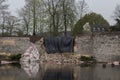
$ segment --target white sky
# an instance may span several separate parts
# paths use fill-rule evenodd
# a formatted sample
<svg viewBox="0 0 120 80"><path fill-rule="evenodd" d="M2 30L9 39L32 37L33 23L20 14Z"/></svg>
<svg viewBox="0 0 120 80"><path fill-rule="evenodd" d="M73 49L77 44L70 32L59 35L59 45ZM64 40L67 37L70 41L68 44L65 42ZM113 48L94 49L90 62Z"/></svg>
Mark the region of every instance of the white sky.
<svg viewBox="0 0 120 80"><path fill-rule="evenodd" d="M111 25L115 23L112 17L113 15L114 10L117 4L120 4L120 0L85 0L88 5L90 10L97 13L101 14L106 20L107 18L107 20ZM24 6L25 3L23 2L26 0L8 0L8 4L10 5L10 12L11 10L12 14L15 14L17 10L18 9L19 9Z"/></svg>
<svg viewBox="0 0 120 80"><path fill-rule="evenodd" d="M25 5L25 1L24 3L25 0L7 0L9 5L10 12L14 15L17 15L17 10L21 8Z"/></svg>
<svg viewBox="0 0 120 80"><path fill-rule="evenodd" d="M115 24L115 22L112 16L114 15L114 13L116 5L118 5L119 4L120 6L120 0L85 0L87 3L89 7L92 11L100 14L106 19L107 19L107 20L111 25Z"/></svg>

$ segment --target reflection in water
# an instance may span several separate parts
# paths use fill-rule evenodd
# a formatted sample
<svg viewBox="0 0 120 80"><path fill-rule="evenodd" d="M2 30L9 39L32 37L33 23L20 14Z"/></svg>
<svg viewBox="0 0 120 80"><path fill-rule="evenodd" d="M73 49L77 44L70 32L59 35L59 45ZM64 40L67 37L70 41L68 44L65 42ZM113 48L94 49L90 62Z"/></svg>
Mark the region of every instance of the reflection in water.
<svg viewBox="0 0 120 80"><path fill-rule="evenodd" d="M21 62L21 66L29 76L31 78L35 78L39 70L39 63L34 61L35 62Z"/></svg>
<svg viewBox="0 0 120 80"><path fill-rule="evenodd" d="M33 61L39 61L39 57L40 55L35 45L33 43L32 46L29 47L24 54L22 54L20 61L22 62L26 61L24 62Z"/></svg>
<svg viewBox="0 0 120 80"><path fill-rule="evenodd" d="M119 77L120 71L120 66L111 67L110 65L107 65L106 68L103 68L101 64L98 64L94 66L82 66L82 67L79 65L62 65L48 64L44 64L40 65L40 64L33 62L35 63L23 63L21 64L21 68L17 66L17 67L13 65L12 66L10 65L0 65L0 80L120 80L120 75Z"/></svg>
<svg viewBox="0 0 120 80"><path fill-rule="evenodd" d="M53 66L55 67L51 67L54 65L50 65L49 66L46 70L45 74L43 78L43 80L74 80L73 73L73 67L68 66L64 65L60 66L62 65L55 65Z"/></svg>

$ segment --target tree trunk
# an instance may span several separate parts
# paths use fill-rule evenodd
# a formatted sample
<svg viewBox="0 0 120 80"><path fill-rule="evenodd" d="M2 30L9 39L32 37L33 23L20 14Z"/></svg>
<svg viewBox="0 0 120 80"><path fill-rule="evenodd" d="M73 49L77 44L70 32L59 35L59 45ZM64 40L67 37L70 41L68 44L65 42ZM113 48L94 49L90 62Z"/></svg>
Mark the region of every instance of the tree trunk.
<svg viewBox="0 0 120 80"><path fill-rule="evenodd" d="M66 8L65 1L63 1L63 11L64 23L65 31L64 29L64 34L66 37L67 33L67 27L66 20L67 22L66 17Z"/></svg>
<svg viewBox="0 0 120 80"><path fill-rule="evenodd" d="M33 5L33 35L37 34L36 33L36 29L35 31L36 25L36 12L35 7L36 7L35 5L35 1L32 2L34 2Z"/></svg>
<svg viewBox="0 0 120 80"><path fill-rule="evenodd" d="M3 21L2 30L2 36L4 36L4 27L5 29L4 22L6 21Z"/></svg>

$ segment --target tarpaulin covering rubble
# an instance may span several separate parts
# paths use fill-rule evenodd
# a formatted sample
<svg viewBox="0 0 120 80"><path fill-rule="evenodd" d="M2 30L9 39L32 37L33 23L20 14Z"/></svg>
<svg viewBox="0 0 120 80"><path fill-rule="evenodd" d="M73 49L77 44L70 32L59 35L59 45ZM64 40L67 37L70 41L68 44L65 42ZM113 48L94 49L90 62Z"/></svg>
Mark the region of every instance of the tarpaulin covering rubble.
<svg viewBox="0 0 120 80"><path fill-rule="evenodd" d="M44 42L44 43L47 53L51 54L49 53L60 53L69 52L73 52L74 42L74 38L73 37L69 37L63 36L61 37L45 37Z"/></svg>

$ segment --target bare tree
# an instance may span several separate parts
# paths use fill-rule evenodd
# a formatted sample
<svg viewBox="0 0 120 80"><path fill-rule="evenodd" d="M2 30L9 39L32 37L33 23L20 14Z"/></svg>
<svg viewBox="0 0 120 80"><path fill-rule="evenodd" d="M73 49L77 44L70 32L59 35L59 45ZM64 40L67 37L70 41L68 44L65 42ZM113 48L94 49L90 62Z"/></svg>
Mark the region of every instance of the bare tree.
<svg viewBox="0 0 120 80"><path fill-rule="evenodd" d="M26 4L24 8L23 8L21 12L22 12L22 16L21 16L24 23L26 27L27 33L27 34L32 32L32 34L35 35L37 33L49 32L54 35L59 35L59 32L64 31L66 35L67 30L72 30L74 23L75 25L76 18L75 11L76 13L75 8L75 0L26 0ZM30 28L32 28L32 31L31 30Z"/></svg>
<svg viewBox="0 0 120 80"><path fill-rule="evenodd" d="M116 26L119 26L120 28L120 5L117 5L115 9L114 15L114 19L115 19L117 23L116 22Z"/></svg>
<svg viewBox="0 0 120 80"><path fill-rule="evenodd" d="M85 14L89 12L87 2L86 4L85 0L79 1L81 0L78 0L76 4L76 9L78 18L81 19Z"/></svg>
<svg viewBox="0 0 120 80"><path fill-rule="evenodd" d="M10 13L6 10L8 10L8 6L9 5L5 4L6 0L0 0L0 27L2 31L2 36L3 36L5 28L5 21L6 19L5 20L6 16Z"/></svg>
<svg viewBox="0 0 120 80"><path fill-rule="evenodd" d="M19 21L17 17L13 16L8 16L6 20L6 21L8 28L9 32L8 30L9 34L9 36L15 35L13 33L13 30L17 29L17 25L19 25L18 21L19 23Z"/></svg>
<svg viewBox="0 0 120 80"><path fill-rule="evenodd" d="M19 11L20 17L22 17L22 20L23 20L24 24L25 24L27 31L27 34L30 32L31 33L32 32L32 35L36 35L37 31L39 25L38 25L39 23L38 23L38 20L39 20L39 15L40 15L39 12L41 12L39 11L40 10L40 3L41 3L41 0L26 0L26 4L24 7L21 11ZM29 29L32 28L32 31ZM21 14L22 14L22 15ZM39 15L38 14L39 14Z"/></svg>
<svg viewBox="0 0 120 80"><path fill-rule="evenodd" d="M71 26L72 29L72 23L74 26L75 16L75 12L74 14L75 10L75 0L62 0L61 4L62 6L62 12L63 22L65 37L67 35L67 31L69 27L70 28L69 26Z"/></svg>
<svg viewBox="0 0 120 80"><path fill-rule="evenodd" d="M58 12L60 8L59 9L60 5L59 7L60 3L60 0L55 0L57 1L53 0L42 0L44 4L48 14L49 18L47 19L49 19L51 23L50 24L50 32L52 30L54 31L52 31L55 36L58 35L59 21L59 13ZM52 29L51 30L51 28L52 28Z"/></svg>
<svg viewBox="0 0 120 80"><path fill-rule="evenodd" d="M9 5L4 3L7 1L5 0L0 0L0 14L2 11L6 11L7 10Z"/></svg>
<svg viewBox="0 0 120 80"><path fill-rule="evenodd" d="M19 13L18 11L20 18L21 16L21 24L23 25L20 25L24 27L23 28L25 32L26 35L29 35L29 30L31 18L30 9L29 5L27 6L26 6L20 10L19 9Z"/></svg>
<svg viewBox="0 0 120 80"><path fill-rule="evenodd" d="M5 28L6 24L6 19L9 14L9 12L3 11L1 13L1 24L2 32L2 36L4 36L5 30L6 26Z"/></svg>
<svg viewBox="0 0 120 80"><path fill-rule="evenodd" d="M49 18L48 18L50 22L50 27L49 27L51 32L51 29L54 35L59 35L57 34L64 29L65 35L66 33L68 28L68 24L69 26L71 22L72 23L76 20L73 20L73 17L75 19L74 10L73 10L75 6L74 5L74 0L55 0L57 1L51 0L43 0L43 2L46 8ZM71 21L72 20L74 21Z"/></svg>

